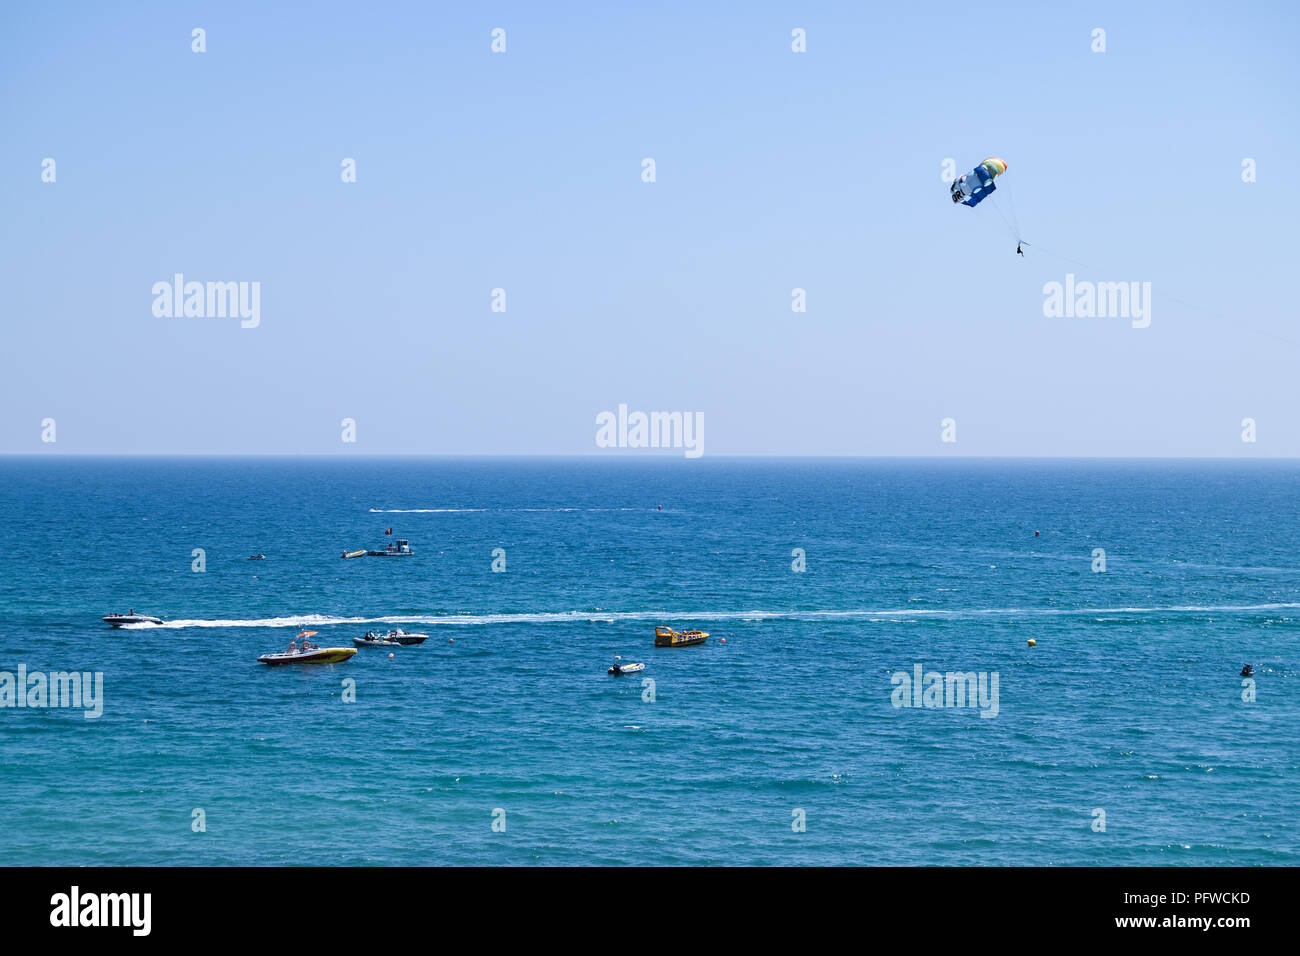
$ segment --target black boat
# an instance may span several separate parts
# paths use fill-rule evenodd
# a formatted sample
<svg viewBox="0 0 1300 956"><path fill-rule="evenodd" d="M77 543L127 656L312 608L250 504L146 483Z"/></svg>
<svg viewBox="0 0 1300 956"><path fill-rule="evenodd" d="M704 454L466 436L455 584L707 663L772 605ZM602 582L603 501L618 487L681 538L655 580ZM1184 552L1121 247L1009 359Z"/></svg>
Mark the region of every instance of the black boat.
<svg viewBox="0 0 1300 956"><path fill-rule="evenodd" d="M145 615L137 615L133 610L128 614L110 614L102 618L104 622L108 623L113 627L121 627L126 625L146 623L155 624L160 624L164 623L162 619L153 616Z"/></svg>
<svg viewBox="0 0 1300 956"><path fill-rule="evenodd" d="M389 639L386 635L380 634L372 631L366 633L365 637L353 637L353 643L359 646L388 646L392 647L401 646L396 640Z"/></svg>
<svg viewBox="0 0 1300 956"><path fill-rule="evenodd" d="M370 631L363 637L352 639L359 646L397 646L416 645L426 641L429 635L408 633L398 628L384 633Z"/></svg>
<svg viewBox="0 0 1300 956"><path fill-rule="evenodd" d="M391 640L403 645L416 645L424 642L428 638L428 634L414 633L410 633L406 632L399 627L389 631L385 636L389 640Z"/></svg>

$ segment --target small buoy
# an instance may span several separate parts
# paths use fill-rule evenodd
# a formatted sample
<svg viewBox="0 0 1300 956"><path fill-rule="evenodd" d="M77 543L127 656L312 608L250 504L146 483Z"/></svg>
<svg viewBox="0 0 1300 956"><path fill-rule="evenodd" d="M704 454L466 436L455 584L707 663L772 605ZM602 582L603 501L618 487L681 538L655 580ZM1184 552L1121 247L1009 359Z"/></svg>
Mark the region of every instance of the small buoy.
<svg viewBox="0 0 1300 956"><path fill-rule="evenodd" d="M390 660L394 659L394 655L391 651L388 656Z"/></svg>
<svg viewBox="0 0 1300 956"><path fill-rule="evenodd" d="M454 643L454 638L449 638L449 644Z"/></svg>
<svg viewBox="0 0 1300 956"><path fill-rule="evenodd" d="M1036 640L1031 638L1027 642L1029 647L1033 647L1036 646Z"/></svg>
<svg viewBox="0 0 1300 956"><path fill-rule="evenodd" d="M720 639L721 643L726 643L726 639L725 637Z"/></svg>
<svg viewBox="0 0 1300 956"><path fill-rule="evenodd" d="M1040 532L1037 530L1036 529L1034 533L1035 537L1039 537L1040 536Z"/></svg>

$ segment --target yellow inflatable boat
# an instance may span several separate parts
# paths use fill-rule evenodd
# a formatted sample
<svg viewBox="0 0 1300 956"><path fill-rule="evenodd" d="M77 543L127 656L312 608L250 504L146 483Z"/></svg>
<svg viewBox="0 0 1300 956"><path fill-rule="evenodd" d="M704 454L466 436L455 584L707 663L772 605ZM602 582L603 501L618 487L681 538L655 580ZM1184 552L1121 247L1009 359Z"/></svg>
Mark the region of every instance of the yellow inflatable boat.
<svg viewBox="0 0 1300 956"><path fill-rule="evenodd" d="M664 647L673 647L686 646L704 643L710 635L706 632L699 630L688 630L679 632L669 627L655 627L655 646Z"/></svg>

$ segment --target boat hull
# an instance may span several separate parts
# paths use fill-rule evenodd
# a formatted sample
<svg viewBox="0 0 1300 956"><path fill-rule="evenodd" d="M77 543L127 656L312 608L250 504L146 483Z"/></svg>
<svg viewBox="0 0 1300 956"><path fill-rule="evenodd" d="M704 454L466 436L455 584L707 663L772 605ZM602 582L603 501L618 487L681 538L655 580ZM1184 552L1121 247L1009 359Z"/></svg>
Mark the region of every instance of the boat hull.
<svg viewBox="0 0 1300 956"><path fill-rule="evenodd" d="M130 624L146 623L157 624L163 624L162 619L156 617L145 615L109 615L102 618L103 621L113 627L121 627Z"/></svg>
<svg viewBox="0 0 1300 956"><path fill-rule="evenodd" d="M348 660L357 653L356 648L322 648L314 650L295 654L286 653L266 654L259 657L258 661L269 665L300 664L314 663L318 664L335 663Z"/></svg>

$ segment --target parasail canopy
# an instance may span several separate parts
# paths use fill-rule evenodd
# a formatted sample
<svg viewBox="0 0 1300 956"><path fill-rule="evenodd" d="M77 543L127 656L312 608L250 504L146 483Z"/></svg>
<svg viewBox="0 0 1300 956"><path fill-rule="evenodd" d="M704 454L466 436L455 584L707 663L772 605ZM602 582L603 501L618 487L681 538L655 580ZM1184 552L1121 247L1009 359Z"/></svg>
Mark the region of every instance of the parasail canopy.
<svg viewBox="0 0 1300 956"><path fill-rule="evenodd" d="M973 207L977 205L997 188L993 181L1008 169L1006 162L1000 158L992 157L984 160L970 172L959 177L953 184L951 188L952 201Z"/></svg>

